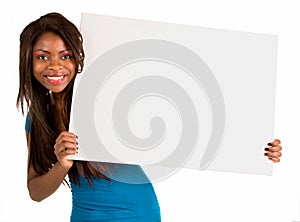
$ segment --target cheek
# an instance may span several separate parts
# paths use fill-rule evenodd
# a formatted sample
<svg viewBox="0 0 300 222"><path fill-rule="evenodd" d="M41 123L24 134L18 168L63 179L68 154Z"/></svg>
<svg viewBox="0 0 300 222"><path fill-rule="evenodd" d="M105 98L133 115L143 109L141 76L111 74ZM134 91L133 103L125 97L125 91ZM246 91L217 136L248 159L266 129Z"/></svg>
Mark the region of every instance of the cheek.
<svg viewBox="0 0 300 222"><path fill-rule="evenodd" d="M40 79L38 78L42 75L40 75L42 68L40 65L34 65L33 63L33 74L36 79Z"/></svg>
<svg viewBox="0 0 300 222"><path fill-rule="evenodd" d="M67 64L68 70L73 74L71 75L75 75L75 73L76 67L75 62L70 62L69 64L68 62L68 66Z"/></svg>
<svg viewBox="0 0 300 222"><path fill-rule="evenodd" d="M33 64L33 72L36 76L37 75L42 72L45 68L45 65L42 63L36 62L34 60L32 66Z"/></svg>

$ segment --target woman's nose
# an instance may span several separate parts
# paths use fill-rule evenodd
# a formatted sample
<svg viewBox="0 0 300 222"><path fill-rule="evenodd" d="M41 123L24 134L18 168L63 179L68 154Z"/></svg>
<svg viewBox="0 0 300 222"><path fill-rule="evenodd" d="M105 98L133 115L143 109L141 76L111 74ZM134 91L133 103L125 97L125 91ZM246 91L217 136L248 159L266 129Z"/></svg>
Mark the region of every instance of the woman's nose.
<svg viewBox="0 0 300 222"><path fill-rule="evenodd" d="M48 69L52 70L57 71L62 69L62 64L60 58L54 57L52 57L50 61L50 65L49 63Z"/></svg>

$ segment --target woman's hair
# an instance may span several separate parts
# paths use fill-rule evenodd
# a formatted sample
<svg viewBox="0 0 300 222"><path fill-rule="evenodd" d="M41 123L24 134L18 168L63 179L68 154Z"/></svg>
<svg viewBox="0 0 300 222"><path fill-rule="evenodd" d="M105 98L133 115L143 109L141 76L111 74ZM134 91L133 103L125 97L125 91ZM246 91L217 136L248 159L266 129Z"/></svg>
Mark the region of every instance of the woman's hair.
<svg viewBox="0 0 300 222"><path fill-rule="evenodd" d="M60 132L57 126L54 126L49 111L50 101L48 94L48 90L36 80L33 74L33 47L42 35L49 32L58 35L64 42L67 47L72 51L75 64L75 74L79 73L83 70L85 56L83 48L83 39L81 34L76 26L62 15L58 13L49 13L30 23L24 28L20 36L19 69L19 90L17 100L17 107L21 107L23 115L26 104L30 122L30 146L28 164L28 169L31 164L35 171L41 175L49 171L57 159L54 153L54 143ZM104 177L91 166L88 162L75 161L68 174L71 180L78 184L78 169L80 168L91 184L91 176L94 175ZM68 130L69 121L73 88L75 77L62 92L62 117L66 130Z"/></svg>

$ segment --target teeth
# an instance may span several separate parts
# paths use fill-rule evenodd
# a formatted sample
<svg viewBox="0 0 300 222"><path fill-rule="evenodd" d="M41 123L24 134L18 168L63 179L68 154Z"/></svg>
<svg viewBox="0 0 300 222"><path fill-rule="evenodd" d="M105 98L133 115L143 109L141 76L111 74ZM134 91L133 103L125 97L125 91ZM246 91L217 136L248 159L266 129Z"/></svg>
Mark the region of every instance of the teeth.
<svg viewBox="0 0 300 222"><path fill-rule="evenodd" d="M47 76L48 79L56 81L56 80L60 80L64 77L62 76Z"/></svg>

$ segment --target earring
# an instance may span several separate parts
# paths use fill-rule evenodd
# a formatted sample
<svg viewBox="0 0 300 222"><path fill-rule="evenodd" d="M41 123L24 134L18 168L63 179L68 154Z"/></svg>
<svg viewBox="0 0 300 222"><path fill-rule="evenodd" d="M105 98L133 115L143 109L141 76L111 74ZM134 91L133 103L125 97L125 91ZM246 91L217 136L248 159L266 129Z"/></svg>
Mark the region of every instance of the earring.
<svg viewBox="0 0 300 222"><path fill-rule="evenodd" d="M50 99L51 106L52 105L56 104L55 103L54 97L52 92L53 91L49 90L49 94L48 92Z"/></svg>

